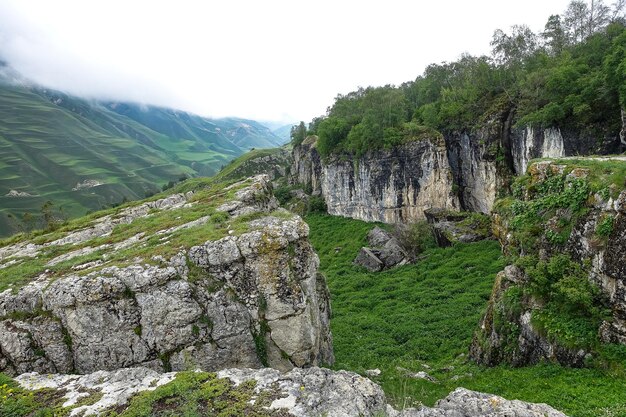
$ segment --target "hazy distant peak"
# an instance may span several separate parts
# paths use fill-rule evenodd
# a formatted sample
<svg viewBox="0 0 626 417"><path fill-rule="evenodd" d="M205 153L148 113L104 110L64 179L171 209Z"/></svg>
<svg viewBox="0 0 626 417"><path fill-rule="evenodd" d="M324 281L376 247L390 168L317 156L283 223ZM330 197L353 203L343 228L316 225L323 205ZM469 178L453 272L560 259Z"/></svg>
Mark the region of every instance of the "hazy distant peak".
<svg viewBox="0 0 626 417"><path fill-rule="evenodd" d="M34 83L26 78L20 73L8 64L8 62L0 58L0 83L4 84L24 86L25 87L34 85Z"/></svg>

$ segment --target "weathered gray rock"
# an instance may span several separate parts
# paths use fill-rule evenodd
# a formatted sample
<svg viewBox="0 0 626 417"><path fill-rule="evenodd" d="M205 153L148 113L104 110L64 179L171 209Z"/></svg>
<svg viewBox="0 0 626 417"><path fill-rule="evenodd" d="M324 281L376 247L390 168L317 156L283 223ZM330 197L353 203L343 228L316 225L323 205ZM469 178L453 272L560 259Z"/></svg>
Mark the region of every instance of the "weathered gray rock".
<svg viewBox="0 0 626 417"><path fill-rule="evenodd" d="M392 268L396 266L403 265L410 262L409 257L405 250L400 244L397 239L388 232L377 226L368 233L368 242L373 248L363 247L355 259L354 264L362 266L372 272L377 272L386 269Z"/></svg>
<svg viewBox="0 0 626 417"><path fill-rule="evenodd" d="M345 216L368 221L379 221L387 223L406 222L423 219L423 211L432 206L454 209L459 207L458 200L452 191L452 176L443 141L436 139L411 142L389 150L372 151L355 161L333 156L322 162L315 148L315 137L293 150L294 162L292 168L292 182L304 184L316 192L322 192L330 214Z"/></svg>
<svg viewBox="0 0 626 417"><path fill-rule="evenodd" d="M267 410L281 411L281 415L300 417L371 417L384 415L392 417L567 417L545 404L533 404L520 401L510 401L498 396L480 393L458 388L432 408L408 409L397 411L387 404L382 389L368 379L350 372L313 367L305 369L295 368L286 373L273 369L225 369L218 372L216 377L229 380L236 386L246 381L255 380L255 394L257 399L264 395L271 399ZM177 374L173 372L161 374L150 369L138 367L122 369L110 372L100 371L87 375L42 375L35 373L23 374L16 379L22 387L30 390L43 388L64 390L65 407L73 406L81 399L94 393L103 394L94 404L75 407L70 415L93 415L102 414L113 408L123 409L134 395L140 392L155 389L174 380Z"/></svg>
<svg viewBox="0 0 626 417"><path fill-rule="evenodd" d="M404 249L395 238L391 238L378 250L379 252L378 257L384 264L386 268L391 268L396 266L403 265L409 262L408 255Z"/></svg>
<svg viewBox="0 0 626 417"><path fill-rule="evenodd" d="M64 390L64 400L63 407L75 406L80 400L91 395L95 392L102 394L101 398L93 404L76 407L72 410L70 415L98 415L109 409L127 404L131 397L139 392L153 390L162 385L172 381L175 377L176 372L161 373L147 368L140 367L136 368L126 368L114 371L99 371L86 375L73 375L26 373L21 375L16 379L22 387L32 390L43 389L43 388Z"/></svg>
<svg viewBox="0 0 626 417"><path fill-rule="evenodd" d="M385 245L388 241L392 239L391 234L385 230L377 226L368 232L367 238L368 242L371 247L381 247Z"/></svg>
<svg viewBox="0 0 626 417"><path fill-rule="evenodd" d="M471 134L465 133L457 134L446 137L447 150L451 168L455 181L459 188L460 206L465 210L489 214L495 201L497 188L503 179L498 175L495 158L490 155L489 146L492 142L497 142L501 133L498 128L494 133L494 128L489 125L477 132ZM432 207L450 208L443 205L433 204Z"/></svg>
<svg viewBox="0 0 626 417"><path fill-rule="evenodd" d="M431 226L438 246L443 247L447 247L452 245L457 242L462 243L470 243L486 239L491 237L491 220L488 216L477 213L459 212L455 212L439 208L432 208L425 211L425 215L428 222Z"/></svg>
<svg viewBox="0 0 626 417"><path fill-rule="evenodd" d="M322 163L321 158L317 150L317 136L308 136L300 146L293 147L292 156L292 162L290 180L291 184L301 184L306 188L314 195L319 195L322 191Z"/></svg>
<svg viewBox="0 0 626 417"><path fill-rule="evenodd" d="M241 366L256 367L267 365L282 369L333 362L332 343L329 327L330 308L328 290L323 276L318 273L319 260L308 240L308 226L300 218L285 211L275 211L277 218L268 214L276 207L268 177L259 175L249 185L234 192L234 208L228 211L232 218L247 213L258 213L258 218L247 222L245 232L191 247L182 247L172 258L156 257L157 265L146 264L140 258L127 266L108 266L85 274L72 273L52 279L45 274L14 294L10 289L0 294L0 313L5 318L0 323L0 371L14 375L30 371L53 373L87 373L99 370L111 370L143 364L160 370L200 368L210 370ZM185 197L174 196L146 204L146 207L164 209L186 205ZM75 242L94 232L92 228L59 240L65 244ZM145 210L130 207L125 212L139 213ZM142 243L143 239L133 239L129 245ZM197 222L189 229L202 224Z"/></svg>
<svg viewBox="0 0 626 417"><path fill-rule="evenodd" d="M409 409L394 413L393 411L388 413L389 417L503 417L507 416L514 417L567 417L566 415L545 404L536 404L528 403L517 400L510 401L498 396L472 391L462 388L458 388L443 399L437 402L434 408L425 407L421 409Z"/></svg>
<svg viewBox="0 0 626 417"><path fill-rule="evenodd" d="M355 259L354 264L361 266L365 268L371 272L378 272L382 270L385 266L383 262L374 254L370 248L362 247Z"/></svg>

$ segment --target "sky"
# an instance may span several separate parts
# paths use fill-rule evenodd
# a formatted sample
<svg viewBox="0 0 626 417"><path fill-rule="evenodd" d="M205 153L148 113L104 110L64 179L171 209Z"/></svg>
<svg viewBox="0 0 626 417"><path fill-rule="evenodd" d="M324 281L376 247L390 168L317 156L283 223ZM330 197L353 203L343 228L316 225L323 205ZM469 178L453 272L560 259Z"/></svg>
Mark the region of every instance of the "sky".
<svg viewBox="0 0 626 417"><path fill-rule="evenodd" d="M41 84L83 97L130 101L176 108L211 117L233 116L286 123L302 120L307 121L324 113L337 94L345 94L360 87L396 84L415 79L429 64L457 60L462 53L489 54L489 43L495 29L506 29L515 24L526 24L536 32L541 31L550 14L563 13L569 0L442 0L434 1L384 0L374 1L322 0L134 1L0 0L0 57L25 76Z"/></svg>

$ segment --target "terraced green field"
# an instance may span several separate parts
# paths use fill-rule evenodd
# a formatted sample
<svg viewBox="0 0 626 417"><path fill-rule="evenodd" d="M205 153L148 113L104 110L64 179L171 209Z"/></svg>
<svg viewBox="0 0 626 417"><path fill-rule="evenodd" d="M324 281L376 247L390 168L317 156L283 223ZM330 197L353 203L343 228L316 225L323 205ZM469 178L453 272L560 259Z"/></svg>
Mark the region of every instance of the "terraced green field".
<svg viewBox="0 0 626 417"><path fill-rule="evenodd" d="M185 176L212 176L230 161L253 147L275 146L281 141L269 129L253 121L232 118L224 119L209 119L176 110L123 103L102 103L85 100L48 90L0 84L0 236L6 236L24 227L41 227L42 223L36 219L30 225L23 222L24 213L31 213L37 218L45 201L53 201L57 216L70 218L127 200L136 200L158 191L166 184ZM91 182L88 187L81 186L86 180ZM12 190L20 195L8 195Z"/></svg>

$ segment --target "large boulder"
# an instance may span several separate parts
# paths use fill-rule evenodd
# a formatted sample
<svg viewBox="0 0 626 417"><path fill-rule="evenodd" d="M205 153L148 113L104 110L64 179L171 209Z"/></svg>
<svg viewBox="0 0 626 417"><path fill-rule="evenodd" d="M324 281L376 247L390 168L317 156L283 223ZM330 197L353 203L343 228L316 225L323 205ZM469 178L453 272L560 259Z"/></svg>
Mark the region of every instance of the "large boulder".
<svg viewBox="0 0 626 417"><path fill-rule="evenodd" d="M410 262L408 254L395 237L385 230L377 226L368 233L367 239L371 247L362 247L353 264L361 266L372 272L376 272L402 265Z"/></svg>

